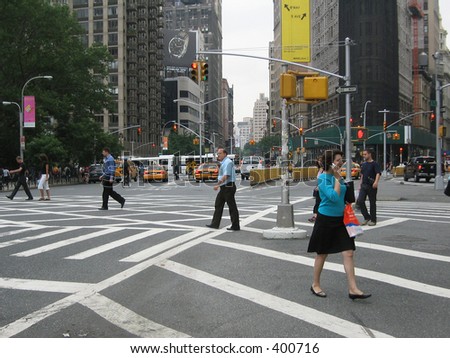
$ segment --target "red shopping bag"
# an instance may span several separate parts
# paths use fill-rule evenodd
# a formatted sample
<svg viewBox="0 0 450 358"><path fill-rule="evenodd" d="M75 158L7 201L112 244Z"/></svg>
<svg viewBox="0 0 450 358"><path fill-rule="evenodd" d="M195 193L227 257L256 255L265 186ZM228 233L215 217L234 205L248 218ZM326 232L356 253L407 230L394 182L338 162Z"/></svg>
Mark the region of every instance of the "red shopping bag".
<svg viewBox="0 0 450 358"><path fill-rule="evenodd" d="M344 214L344 223L346 227L348 233L350 237L355 237L359 236L363 234L363 230L355 214L351 204L347 204L345 205Z"/></svg>

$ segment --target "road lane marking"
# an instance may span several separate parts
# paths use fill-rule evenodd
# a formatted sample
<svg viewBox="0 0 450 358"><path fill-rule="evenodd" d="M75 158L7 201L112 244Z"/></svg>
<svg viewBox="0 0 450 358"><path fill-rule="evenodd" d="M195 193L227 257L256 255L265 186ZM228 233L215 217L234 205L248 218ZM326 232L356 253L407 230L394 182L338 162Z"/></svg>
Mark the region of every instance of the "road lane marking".
<svg viewBox="0 0 450 358"><path fill-rule="evenodd" d="M387 252L401 255L415 257L423 259L437 261L446 262L450 262L450 257L446 256L428 253L421 251L416 251L412 250L393 247L388 246L357 241L355 246L359 247L375 250Z"/></svg>
<svg viewBox="0 0 450 358"><path fill-rule="evenodd" d="M450 298L450 289L431 285L391 275L365 269L357 268L355 270L357 276L362 277L381 282L431 295L439 296L446 298ZM207 240L205 243L234 249L280 260L295 263L312 267L314 266L314 258L310 258L302 256L285 253L253 246L227 242L220 240ZM324 268L324 269L341 273L345 273L344 270L343 265L330 262L326 262Z"/></svg>
<svg viewBox="0 0 450 358"><path fill-rule="evenodd" d="M92 295L81 301L79 303L87 307L102 317L116 326L130 333L143 338L189 338L190 336L181 332L174 330L150 320L138 314L110 299L98 293L93 295Z"/></svg>
<svg viewBox="0 0 450 358"><path fill-rule="evenodd" d="M86 283L72 282L58 281L40 280L30 279L8 278L0 278L0 288L5 289L11 289L33 291L49 292L58 293L68 293L72 294L92 286L92 284Z"/></svg>
<svg viewBox="0 0 450 358"><path fill-rule="evenodd" d="M376 225L374 226L364 226L363 229L364 231L368 231L380 228L381 227L385 227L389 226L394 225L408 221L410 220L407 218L393 218L391 219L390 219L382 221L377 221Z"/></svg>
<svg viewBox="0 0 450 358"><path fill-rule="evenodd" d="M208 230L201 229L191 232L190 232L175 238L161 243L141 251L135 254L129 256L120 260L120 262L140 262L173 247L177 246L202 235L207 234Z"/></svg>
<svg viewBox="0 0 450 358"><path fill-rule="evenodd" d="M36 240L53 236L80 229L77 227L72 227L66 228L68 227L57 230L44 232L44 233L33 236L26 237L18 239L15 239L8 241L0 243L0 248L2 248L10 246L17 244L24 243ZM46 230L50 229L48 227L44 229Z"/></svg>
<svg viewBox="0 0 450 358"><path fill-rule="evenodd" d="M82 260L102 253L127 244L153 236L162 232L167 231L164 229L154 229L142 232L122 239L116 240L106 244L99 246L93 248L71 256L65 257L65 259L78 260Z"/></svg>
<svg viewBox="0 0 450 358"><path fill-rule="evenodd" d="M29 227L21 229L4 232L0 233L0 237L4 237L11 236L18 234L24 233L24 232L40 230L40 229L45 230L49 228L45 226L32 226L34 227Z"/></svg>
<svg viewBox="0 0 450 358"><path fill-rule="evenodd" d="M259 305L314 325L331 332L335 333L344 337L359 338L388 338L392 336L386 334L354 323L292 301L269 294L221 277L181 264L169 260L156 265L159 267L182 276L246 300Z"/></svg>
<svg viewBox="0 0 450 358"><path fill-rule="evenodd" d="M111 228L100 231L98 231L76 237L68 239L65 239L46 245L32 249L16 253L11 255L12 256L24 257L28 257L46 252L77 243L107 235L123 230L124 229L118 228ZM82 229L77 227L77 230Z"/></svg>

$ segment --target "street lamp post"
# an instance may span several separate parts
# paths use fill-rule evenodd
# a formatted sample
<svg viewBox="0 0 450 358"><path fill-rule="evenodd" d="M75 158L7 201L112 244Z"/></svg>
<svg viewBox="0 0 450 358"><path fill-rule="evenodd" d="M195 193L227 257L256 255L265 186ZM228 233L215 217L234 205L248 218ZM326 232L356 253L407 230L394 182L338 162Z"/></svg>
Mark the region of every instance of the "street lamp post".
<svg viewBox="0 0 450 358"><path fill-rule="evenodd" d="M19 126L20 130L19 141L20 154L23 159L22 139L22 130L23 132L22 125L22 118L23 118L22 114L22 110L20 104L16 102L3 101L2 104L5 105L15 105L18 107L19 111Z"/></svg>
<svg viewBox="0 0 450 358"><path fill-rule="evenodd" d="M435 62L435 81L436 93L435 91L436 99L436 152L436 169L435 184L434 186L435 190L444 190L444 185L442 173L442 160L441 139L439 135L441 104L440 92L441 92L440 82L438 76L438 72L439 62L441 58L441 53L437 52L433 55Z"/></svg>
<svg viewBox="0 0 450 358"><path fill-rule="evenodd" d="M200 115L199 122L199 148L200 164L202 164L202 134L203 114L203 109L205 105L212 103L219 100L227 99L229 97L225 96L224 97L216 98L207 102L203 103L200 102L198 103L182 98L172 100L175 103L182 101L190 104L198 106L198 110Z"/></svg>
<svg viewBox="0 0 450 358"><path fill-rule="evenodd" d="M367 105L370 103L372 103L371 100L368 100L365 102L363 115L364 116L363 119L363 127L366 128L366 117ZM363 150L367 149L366 148L366 142L364 139L363 144Z"/></svg>
<svg viewBox="0 0 450 358"><path fill-rule="evenodd" d="M387 151L386 146L387 146L386 141L387 137L386 139L387 131L386 133L387 126L385 126L385 125L387 118L387 113L391 112L390 111L385 109L383 111L379 111L379 113L383 113L384 117L383 118L383 167L382 176L386 178L387 174L386 169L387 159L386 154L387 156L386 149Z"/></svg>
<svg viewBox="0 0 450 358"><path fill-rule="evenodd" d="M19 130L20 142L20 155L23 159L23 148L24 150L22 143L25 143L23 139L23 128L24 122L23 124L24 116L24 92L27 85L32 81L36 79L46 79L50 80L54 78L51 76L46 75L44 76L37 76L33 77L26 81L23 87L22 86L21 97L21 101L20 122Z"/></svg>

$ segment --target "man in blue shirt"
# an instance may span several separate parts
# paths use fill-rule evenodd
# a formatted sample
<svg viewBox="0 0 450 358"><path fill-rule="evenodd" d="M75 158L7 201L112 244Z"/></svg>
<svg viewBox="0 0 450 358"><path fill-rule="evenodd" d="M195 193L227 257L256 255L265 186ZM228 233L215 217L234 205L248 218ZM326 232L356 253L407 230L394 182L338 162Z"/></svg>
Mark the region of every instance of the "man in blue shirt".
<svg viewBox="0 0 450 358"><path fill-rule="evenodd" d="M219 190L215 202L215 210L211 224L205 226L210 228L219 229L225 203L227 203L229 210L232 226L226 230L235 231L240 231L239 214L235 199L236 187L235 183L236 177L234 164L232 160L227 157L227 151L219 146L217 153L218 160L221 162L219 172L217 185L214 186L214 190Z"/></svg>
<svg viewBox="0 0 450 358"><path fill-rule="evenodd" d="M103 203L99 210L108 210L108 200L110 196L115 200L121 204L121 208L123 208L125 203L125 199L119 194L113 190L113 186L116 167L114 158L110 153L109 148L104 148L102 152L103 156L104 156L103 173L101 177L103 188L103 196L102 194Z"/></svg>

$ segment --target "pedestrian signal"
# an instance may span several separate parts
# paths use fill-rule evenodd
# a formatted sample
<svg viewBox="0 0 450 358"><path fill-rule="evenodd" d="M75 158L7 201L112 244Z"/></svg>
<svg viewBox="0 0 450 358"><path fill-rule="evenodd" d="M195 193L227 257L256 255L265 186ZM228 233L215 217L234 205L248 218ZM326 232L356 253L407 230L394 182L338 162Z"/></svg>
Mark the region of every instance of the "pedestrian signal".
<svg viewBox="0 0 450 358"><path fill-rule="evenodd" d="M352 141L357 142L363 141L367 140L368 134L368 129L365 127L352 127L351 130L351 137Z"/></svg>
<svg viewBox="0 0 450 358"><path fill-rule="evenodd" d="M172 126L173 131L176 132L178 131L178 126L175 122Z"/></svg>
<svg viewBox="0 0 450 358"><path fill-rule="evenodd" d="M140 136L142 133L142 129L143 128L139 127L137 129L137 134Z"/></svg>

